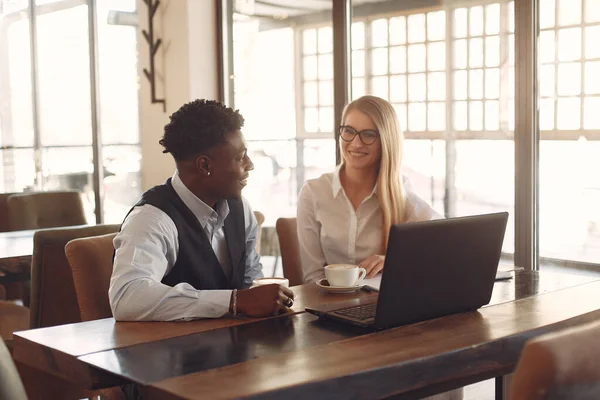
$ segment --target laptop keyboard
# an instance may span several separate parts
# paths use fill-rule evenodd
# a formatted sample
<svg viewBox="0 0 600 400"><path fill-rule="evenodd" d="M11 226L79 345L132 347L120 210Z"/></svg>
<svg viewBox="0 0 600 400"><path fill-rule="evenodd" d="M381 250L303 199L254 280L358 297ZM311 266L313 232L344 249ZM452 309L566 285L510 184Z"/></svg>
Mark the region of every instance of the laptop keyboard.
<svg viewBox="0 0 600 400"><path fill-rule="evenodd" d="M336 311L332 313L339 315L356 319L362 321L372 319L374 319L376 311L376 303L372 304L368 304L350 308Z"/></svg>

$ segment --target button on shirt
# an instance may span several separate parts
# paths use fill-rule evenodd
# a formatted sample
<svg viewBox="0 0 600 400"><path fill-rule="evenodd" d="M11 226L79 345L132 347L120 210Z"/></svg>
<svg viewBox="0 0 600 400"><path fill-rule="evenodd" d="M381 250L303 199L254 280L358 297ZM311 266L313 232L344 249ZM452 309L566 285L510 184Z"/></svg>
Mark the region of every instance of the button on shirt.
<svg viewBox="0 0 600 400"><path fill-rule="evenodd" d="M177 229L172 219L163 211L151 205L148 204L134 208L125 220L119 233L114 239L115 257L109 292L109 298L113 314L117 320L149 320L164 321L219 317L228 312L232 290L197 290L188 283L180 283L173 287L160 283L164 276L170 272L176 263L179 246ZM223 226L229 211L228 203L224 200L217 203L216 211L196 197L183 183L176 172L170 181L176 193L197 218L211 243L214 252L226 276L231 277L232 267ZM243 199L245 226L246 252L247 257L244 284L248 288L253 280L262 276L262 266L255 249L258 227L256 219L247 201Z"/></svg>
<svg viewBox="0 0 600 400"><path fill-rule="evenodd" d="M370 195L365 198L355 211L341 184L338 167L335 172L326 174L317 179L307 181L299 193L297 216L298 235L303 273L305 282L312 282L325 277L324 266L330 264L341 263L358 264L374 254L380 254L383 241L382 232L382 213L378 198L376 184ZM404 177L407 222L428 220L442 217L413 192L410 182Z"/></svg>

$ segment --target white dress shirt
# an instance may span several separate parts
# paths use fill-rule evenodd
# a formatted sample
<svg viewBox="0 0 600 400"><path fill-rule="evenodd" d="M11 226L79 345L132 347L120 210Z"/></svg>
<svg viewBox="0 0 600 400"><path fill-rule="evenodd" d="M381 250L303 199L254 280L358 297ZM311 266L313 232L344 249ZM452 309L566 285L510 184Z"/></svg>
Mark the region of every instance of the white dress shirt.
<svg viewBox="0 0 600 400"><path fill-rule="evenodd" d="M365 198L355 211L341 184L338 167L333 173L327 173L316 179L307 181L301 190L298 198L297 219L298 234L304 282L312 282L325 277L324 266L330 264L341 263L358 264L372 255L380 254L383 241L382 234L382 213L378 198L376 184L370 195ZM423 200L414 193L408 180L404 177L407 222L442 218Z"/></svg>
<svg viewBox="0 0 600 400"><path fill-rule="evenodd" d="M165 321L220 317L228 312L232 290L197 290L188 283L180 283L173 287L161 283L162 278L171 271L177 259L179 246L177 229L172 219L163 211L151 205L136 206L125 220L118 235L114 238L115 256L109 291L109 300L114 317L118 320L144 320ZM197 218L211 243L214 252L226 275L230 277L232 268L223 227L225 219L229 213L229 207L225 199L217 204L216 211L196 197L183 183L176 172L170 181L176 193ZM262 276L262 266L255 248L258 226L256 219L247 201L243 199L245 226L246 253L247 257L244 284L248 288L253 280Z"/></svg>

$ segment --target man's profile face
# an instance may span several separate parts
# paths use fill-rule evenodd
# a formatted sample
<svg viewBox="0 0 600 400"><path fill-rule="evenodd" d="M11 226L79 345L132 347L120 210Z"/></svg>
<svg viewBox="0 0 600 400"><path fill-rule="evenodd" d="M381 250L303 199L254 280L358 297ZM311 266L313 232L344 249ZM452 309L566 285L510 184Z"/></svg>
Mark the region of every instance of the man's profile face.
<svg viewBox="0 0 600 400"><path fill-rule="evenodd" d="M238 130L225 135L225 141L213 148L210 155L211 161L211 184L214 194L220 198L241 198L241 192L243 188L247 184L247 180L250 170L255 168L247 153L247 145L242 133Z"/></svg>

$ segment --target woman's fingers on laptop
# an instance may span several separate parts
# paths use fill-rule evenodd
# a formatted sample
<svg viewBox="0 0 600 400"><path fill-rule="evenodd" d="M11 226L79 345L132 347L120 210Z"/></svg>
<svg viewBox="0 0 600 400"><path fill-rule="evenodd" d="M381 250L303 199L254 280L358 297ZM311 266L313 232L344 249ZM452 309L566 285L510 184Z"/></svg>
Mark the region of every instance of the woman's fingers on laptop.
<svg viewBox="0 0 600 400"><path fill-rule="evenodd" d="M367 271L366 277L371 278L378 273L382 271L384 264L385 256L381 255L374 255L369 257L359 264L359 267L363 268Z"/></svg>

